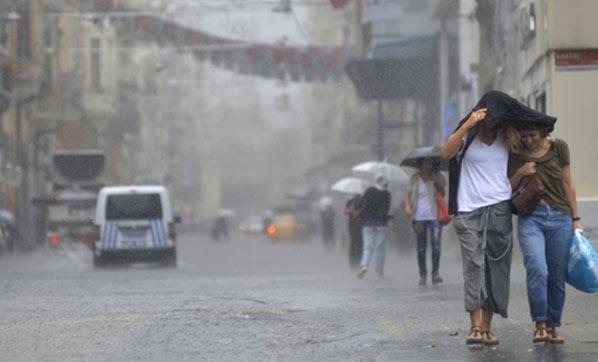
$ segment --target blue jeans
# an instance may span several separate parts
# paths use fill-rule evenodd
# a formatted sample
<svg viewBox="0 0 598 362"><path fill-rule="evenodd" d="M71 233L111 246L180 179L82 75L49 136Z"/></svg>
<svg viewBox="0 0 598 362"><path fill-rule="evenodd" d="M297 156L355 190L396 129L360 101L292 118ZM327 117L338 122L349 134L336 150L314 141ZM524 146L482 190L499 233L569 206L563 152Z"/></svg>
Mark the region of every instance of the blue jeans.
<svg viewBox="0 0 598 362"><path fill-rule="evenodd" d="M420 275L426 275L427 273L426 259L427 241L427 236L429 231L432 251L432 273L434 274L438 273L440 256L441 252L440 247L440 234L441 230L439 222L436 220L424 220L422 221L414 221L413 224L416 235L417 243L418 259L419 271Z"/></svg>
<svg viewBox="0 0 598 362"><path fill-rule="evenodd" d="M376 256L376 272L381 275L383 275L385 258L385 243L388 226L363 226L363 253L361 263L361 267L368 267L372 256L375 252Z"/></svg>
<svg viewBox="0 0 598 362"><path fill-rule="evenodd" d="M565 299L565 285L569 252L569 244L572 233L572 223L571 216L547 205L542 204L537 206L530 215L518 217L518 231L524 262L527 272L527 287L531 316L533 321L544 321L550 326L558 327L561 323L561 317Z"/></svg>

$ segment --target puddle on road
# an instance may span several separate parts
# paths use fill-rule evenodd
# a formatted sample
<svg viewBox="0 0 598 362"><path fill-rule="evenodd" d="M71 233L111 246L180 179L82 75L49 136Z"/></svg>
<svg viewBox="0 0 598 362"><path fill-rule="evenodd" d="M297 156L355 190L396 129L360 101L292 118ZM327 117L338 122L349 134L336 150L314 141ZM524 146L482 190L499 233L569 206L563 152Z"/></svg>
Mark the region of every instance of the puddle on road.
<svg viewBox="0 0 598 362"><path fill-rule="evenodd" d="M305 310L297 309L285 309L263 310L237 310L233 309L229 310L220 310L200 308L191 309L175 310L174 309L173 314L181 317L186 317L196 315L204 316L209 315L232 318L245 319L265 319L306 312Z"/></svg>

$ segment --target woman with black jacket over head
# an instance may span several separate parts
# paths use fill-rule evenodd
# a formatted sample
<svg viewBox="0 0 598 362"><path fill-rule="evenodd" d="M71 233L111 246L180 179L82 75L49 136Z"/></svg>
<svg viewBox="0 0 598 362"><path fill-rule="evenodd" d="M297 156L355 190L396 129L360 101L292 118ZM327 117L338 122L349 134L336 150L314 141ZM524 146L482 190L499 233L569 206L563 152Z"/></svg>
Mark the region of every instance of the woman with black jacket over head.
<svg viewBox="0 0 598 362"><path fill-rule="evenodd" d="M464 282L465 308L470 317L471 329L465 343L493 345L498 344L499 340L491 331L492 316L497 313L506 318L508 309L512 242L512 220L510 199L512 190L507 171L509 151L518 140L517 133L512 126L513 122L533 119L550 122L552 118L532 110L506 94L498 91L490 91L482 97L471 113L461 121L458 127L442 147L441 156L446 159L450 159L449 176L449 212L454 215L453 222L461 246Z"/></svg>

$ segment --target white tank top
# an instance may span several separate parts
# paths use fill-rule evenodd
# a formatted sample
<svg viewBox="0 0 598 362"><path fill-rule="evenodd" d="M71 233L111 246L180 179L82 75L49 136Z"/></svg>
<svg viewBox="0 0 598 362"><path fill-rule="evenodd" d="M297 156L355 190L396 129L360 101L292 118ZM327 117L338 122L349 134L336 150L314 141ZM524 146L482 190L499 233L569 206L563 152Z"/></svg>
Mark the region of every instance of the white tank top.
<svg viewBox="0 0 598 362"><path fill-rule="evenodd" d="M417 204L414 220L419 221L429 220L433 220L437 219L433 212L432 207L430 204L430 197L428 194L428 190L425 183L424 183L419 176L416 189Z"/></svg>
<svg viewBox="0 0 598 362"><path fill-rule="evenodd" d="M472 211L481 207L492 205L510 199L512 191L510 182L507 176L508 151L502 140L502 136L499 132L494 142L490 145L483 143L477 135L467 150L462 161L457 199L459 208L458 212L467 212Z"/></svg>

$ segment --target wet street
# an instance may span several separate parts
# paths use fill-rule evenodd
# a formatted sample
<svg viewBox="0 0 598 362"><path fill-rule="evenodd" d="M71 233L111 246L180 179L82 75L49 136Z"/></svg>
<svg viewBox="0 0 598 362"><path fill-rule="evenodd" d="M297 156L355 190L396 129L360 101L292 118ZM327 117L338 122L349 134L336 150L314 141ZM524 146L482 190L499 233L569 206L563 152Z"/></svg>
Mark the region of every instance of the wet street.
<svg viewBox="0 0 598 362"><path fill-rule="evenodd" d="M360 281L348 268L345 250L340 245L328 252L319 240L304 242L271 242L262 238L235 234L230 242L214 243L204 236L186 233L179 240L179 266L175 269L142 264L93 270L90 251L74 247L55 250L41 248L29 253L0 258L0 361L120 361L125 360L170 361L370 361L477 360L594 361L598 359L598 296L579 293L569 287L562 334L567 341L564 346L533 345L520 256L516 254L513 260L511 314L508 319L496 318L494 329L501 340L498 347L467 347L463 341L468 331L467 316L463 310L460 264L457 245L449 241L443 245L443 285L419 287L415 255L399 256L397 250L388 250L386 278L380 279L370 272Z"/></svg>

